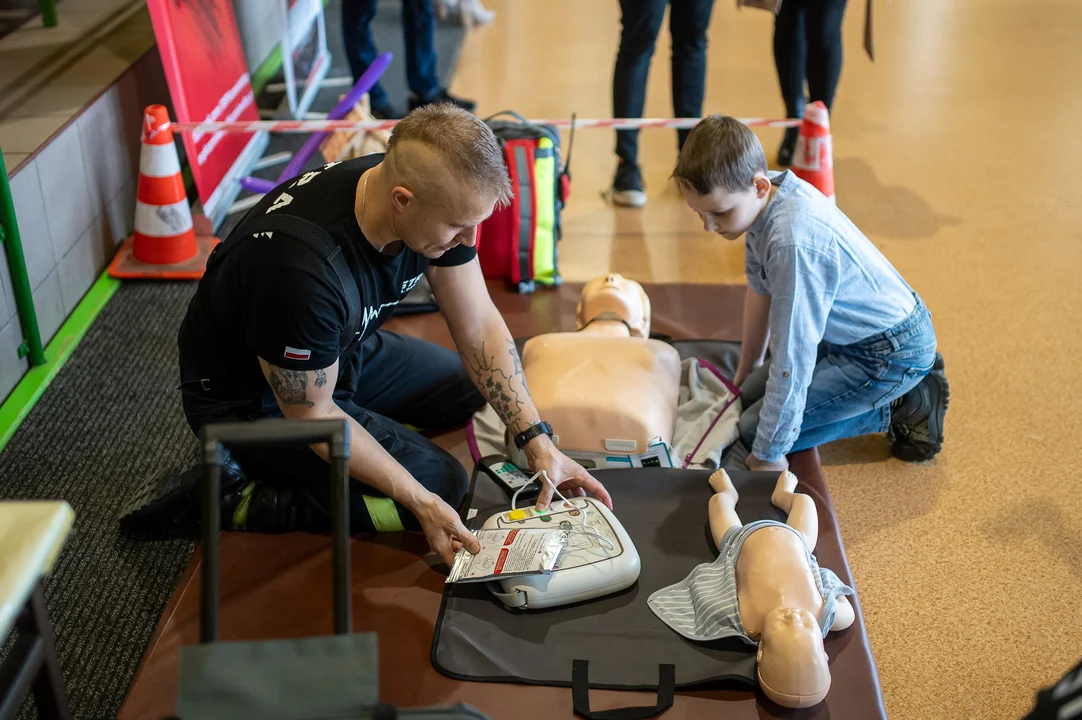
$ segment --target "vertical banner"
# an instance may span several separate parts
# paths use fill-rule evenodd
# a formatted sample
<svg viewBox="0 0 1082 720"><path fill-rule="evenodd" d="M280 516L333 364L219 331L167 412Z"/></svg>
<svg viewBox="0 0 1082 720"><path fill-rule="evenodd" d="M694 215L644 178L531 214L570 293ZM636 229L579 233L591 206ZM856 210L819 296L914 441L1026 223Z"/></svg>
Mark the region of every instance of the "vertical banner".
<svg viewBox="0 0 1082 720"><path fill-rule="evenodd" d="M177 122L260 120L237 28L231 0L147 0ZM185 132L182 137L187 157L204 211L217 228L240 189L238 180L261 155L267 144L266 133Z"/></svg>

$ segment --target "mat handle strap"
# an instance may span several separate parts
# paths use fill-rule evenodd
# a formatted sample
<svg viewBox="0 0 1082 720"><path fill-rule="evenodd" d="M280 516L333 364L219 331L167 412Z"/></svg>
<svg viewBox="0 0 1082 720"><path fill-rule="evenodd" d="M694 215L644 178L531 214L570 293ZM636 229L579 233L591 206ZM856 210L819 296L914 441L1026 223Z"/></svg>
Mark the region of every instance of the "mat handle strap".
<svg viewBox="0 0 1082 720"><path fill-rule="evenodd" d="M656 717L670 708L673 704L675 685L675 666L671 664L659 665L658 697L656 706L643 706L591 712L589 700L588 661L576 659L573 663L572 683L574 714L587 720L648 720Z"/></svg>

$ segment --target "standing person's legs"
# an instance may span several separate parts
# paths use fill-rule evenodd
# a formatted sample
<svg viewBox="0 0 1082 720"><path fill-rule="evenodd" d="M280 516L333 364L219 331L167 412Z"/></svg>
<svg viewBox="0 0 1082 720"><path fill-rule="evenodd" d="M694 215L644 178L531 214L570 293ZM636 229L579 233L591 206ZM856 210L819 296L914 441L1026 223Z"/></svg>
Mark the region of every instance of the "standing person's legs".
<svg viewBox="0 0 1082 720"><path fill-rule="evenodd" d="M670 0L670 31L673 49L672 66L672 90L674 118L696 118L701 116L704 97L707 71L707 36L714 0ZM681 128L678 132L678 149L682 149L690 130Z"/></svg>
<svg viewBox="0 0 1082 720"><path fill-rule="evenodd" d="M806 73L810 102L821 101L831 110L842 67L843 54L842 37L842 26L847 0L809 0L805 20L805 32L807 51L807 66Z"/></svg>
<svg viewBox="0 0 1082 720"><path fill-rule="evenodd" d="M773 47L776 69L787 118L802 118L804 110L807 48L805 30L807 0L784 0L775 19ZM800 128L787 128L778 155L778 165L790 166Z"/></svg>
<svg viewBox="0 0 1082 720"><path fill-rule="evenodd" d="M613 76L613 117L640 118L643 114L648 76L657 36L663 19L667 0L620 0L622 30ZM638 159L638 130L617 130L615 151L619 161L611 192L611 200L618 205L641 207L646 201Z"/></svg>
<svg viewBox="0 0 1082 720"><path fill-rule="evenodd" d="M436 12L432 0L402 0L402 21L405 44L407 80L411 93L409 107L411 111L426 104L447 102L471 112L476 108L473 101L453 96L441 86L438 75L436 50L435 46Z"/></svg>
<svg viewBox="0 0 1082 720"><path fill-rule="evenodd" d="M365 72L378 55L378 51L371 33L370 25L377 11L377 0L342 0L341 17L344 46L354 83ZM382 86L377 82L369 92L373 115L379 118L398 117Z"/></svg>
<svg viewBox="0 0 1082 720"><path fill-rule="evenodd" d="M402 23L405 46L407 80L410 91L421 100L434 97L439 91L439 83L437 71L437 56L435 46L435 34L436 14L431 0L402 0Z"/></svg>

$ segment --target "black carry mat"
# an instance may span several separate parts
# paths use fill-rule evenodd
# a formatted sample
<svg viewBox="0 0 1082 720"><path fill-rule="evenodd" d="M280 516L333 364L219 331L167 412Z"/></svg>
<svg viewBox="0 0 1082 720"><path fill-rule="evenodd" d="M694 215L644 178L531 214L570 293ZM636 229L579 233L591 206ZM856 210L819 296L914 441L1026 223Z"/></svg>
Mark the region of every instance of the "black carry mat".
<svg viewBox="0 0 1082 720"><path fill-rule="evenodd" d="M450 585L445 590L432 646L432 663L439 672L458 680L571 686L575 661L588 663L590 688L649 691L658 688L660 666L675 665L676 688L726 681L747 688L755 688L755 648L735 638L709 643L691 643L670 629L648 608L647 599L654 591L683 580L697 564L712 562L717 557L708 526L708 502L713 493L708 481L711 472L655 468L592 470L612 496L615 514L637 547L642 569L637 583L621 593L570 606L535 611L507 609L483 584ZM785 521L785 515L769 502L778 474L732 470L728 471L740 496L737 510L744 523L763 518ZM510 504L487 476L478 472L472 505L479 512L467 525L476 530L492 513L510 510Z"/></svg>

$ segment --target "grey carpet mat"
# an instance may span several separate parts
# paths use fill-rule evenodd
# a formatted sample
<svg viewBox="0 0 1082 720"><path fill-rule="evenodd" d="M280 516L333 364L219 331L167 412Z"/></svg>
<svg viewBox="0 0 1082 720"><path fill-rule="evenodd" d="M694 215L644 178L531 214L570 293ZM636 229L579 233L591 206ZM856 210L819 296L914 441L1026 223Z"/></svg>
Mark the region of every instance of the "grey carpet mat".
<svg viewBox="0 0 1082 720"><path fill-rule="evenodd" d="M0 499L64 499L75 509L75 526L51 574L44 579L45 598L56 636L57 651L75 718L114 718L160 617L194 549L195 538L139 542L118 533L118 513L143 478L160 468L187 466L196 459L196 442L184 419L177 391L176 332L194 285L183 283L125 283L105 308L0 456Z"/></svg>
<svg viewBox="0 0 1082 720"><path fill-rule="evenodd" d="M483 584L449 585L445 590L432 648L432 664L444 675L461 680L571 686L574 661L588 662L590 687L623 690L656 690L660 665L674 665L677 688L724 681L743 688L754 687L755 648L735 639L712 643L689 643L658 619L646 603L652 592L683 580L696 565L716 559L707 521L707 506L713 492L708 483L710 472L652 468L595 470L594 474L610 492L621 523L636 546L642 564L638 583L620 593L564 607L530 611L506 609ZM739 513L745 522L760 519L785 520L785 515L769 502L778 475L731 469L729 474L740 495ZM506 494L491 492L496 483L479 472L471 505L479 514L467 524L474 529L494 513L511 509Z"/></svg>
<svg viewBox="0 0 1082 720"><path fill-rule="evenodd" d="M76 719L115 718L166 604L195 547L197 539L137 541L119 535L117 521L120 509L147 474L163 469L184 469L196 461L196 442L183 417L177 387L176 334L195 284L189 283L125 282L97 319L81 343L0 456L0 499L65 499L77 513L74 530L44 588L57 640L57 651ZM407 96L399 0L382 0L372 30L380 50L390 50L395 56L382 81L392 99L404 107ZM464 37L463 28L437 25L436 39L441 79L448 84ZM340 0L332 0L326 6L327 42L334 63L328 76L349 75L340 28ZM267 153L299 149L307 136L284 133L272 137ZM328 111L336 104L341 88L323 89L313 103L313 111ZM280 98L266 94L258 101L262 107L276 107ZM241 214L228 218L218 234L222 239ZM284 165L259 172L261 177L276 178ZM20 718L36 717L27 701ZM4 639L0 654L6 656L11 637ZM311 164L323 164L318 154Z"/></svg>

